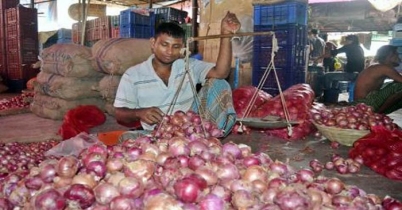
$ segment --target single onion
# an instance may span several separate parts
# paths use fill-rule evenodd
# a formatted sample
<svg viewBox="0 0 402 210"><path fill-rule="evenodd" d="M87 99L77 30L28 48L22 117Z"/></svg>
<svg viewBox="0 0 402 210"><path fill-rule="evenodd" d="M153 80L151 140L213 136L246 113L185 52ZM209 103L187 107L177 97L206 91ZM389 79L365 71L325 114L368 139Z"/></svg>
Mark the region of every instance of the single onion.
<svg viewBox="0 0 402 210"><path fill-rule="evenodd" d="M214 185L218 182L218 177L216 173L210 168L206 166L200 166L202 167L198 167L196 171L194 171L207 181L207 183L209 186Z"/></svg>
<svg viewBox="0 0 402 210"><path fill-rule="evenodd" d="M90 174L92 174L98 179L99 179L103 178L106 174L106 167L105 162L99 161L91 161L86 167L86 172Z"/></svg>
<svg viewBox="0 0 402 210"><path fill-rule="evenodd" d="M90 188L92 189L93 188L97 185L97 182L95 181L95 177L89 174L83 173L79 174L77 174L77 175L73 177L71 184L81 184L85 185Z"/></svg>
<svg viewBox="0 0 402 210"><path fill-rule="evenodd" d="M260 180L264 182L265 184L268 180L268 175L266 170L261 166L254 165L249 167L248 167L242 177L242 179L248 182L252 182L255 180Z"/></svg>
<svg viewBox="0 0 402 210"><path fill-rule="evenodd" d="M214 194L208 194L202 198L198 203L201 209L205 210L209 210L224 209L225 207L225 201L220 197Z"/></svg>
<svg viewBox="0 0 402 210"><path fill-rule="evenodd" d="M10 201L6 198L0 198L0 209L5 210L12 210L13 208L13 206Z"/></svg>
<svg viewBox="0 0 402 210"><path fill-rule="evenodd" d="M125 210L138 209L137 207L136 209L136 204L134 201L134 199L128 196L121 195L112 199L112 200L110 204L110 209L115 210Z"/></svg>
<svg viewBox="0 0 402 210"><path fill-rule="evenodd" d="M124 166L123 162L121 158L109 158L106 162L106 164L107 172L112 173L122 170L123 166Z"/></svg>
<svg viewBox="0 0 402 210"><path fill-rule="evenodd" d="M345 187L343 182L337 178L332 178L328 180L325 185L325 191L329 193L330 194L334 195L338 194L344 190L344 186Z"/></svg>
<svg viewBox="0 0 402 210"><path fill-rule="evenodd" d="M186 203L191 203L196 202L197 198L200 196L201 192L199 185L191 179L189 178L184 178L176 181L174 185L174 191L177 198Z"/></svg>
<svg viewBox="0 0 402 210"><path fill-rule="evenodd" d="M99 204L105 205L110 203L114 198L120 195L120 194L117 188L111 184L106 182L102 182L104 183L101 183L94 188L94 192L96 200Z"/></svg>
<svg viewBox="0 0 402 210"><path fill-rule="evenodd" d="M138 179L133 177L125 177L119 182L118 187L117 185L119 191L122 195L126 195L133 199L134 198L138 198L144 191L144 186L141 180Z"/></svg>
<svg viewBox="0 0 402 210"><path fill-rule="evenodd" d="M232 142L228 142L223 145L222 150L224 156L230 155L232 156L236 159L240 159L242 156L242 152L238 146L238 145Z"/></svg>
<svg viewBox="0 0 402 210"><path fill-rule="evenodd" d="M56 171L58 176L66 178L71 178L77 173L79 165L79 161L76 157L69 155L71 156L65 156L61 158L58 162L56 166Z"/></svg>
<svg viewBox="0 0 402 210"><path fill-rule="evenodd" d="M44 183L41 178L37 175L35 176L26 178L25 181L25 185L28 189L33 190L38 190L42 187Z"/></svg>
<svg viewBox="0 0 402 210"><path fill-rule="evenodd" d="M86 186L81 184L72 184L64 193L64 197L70 201L76 202L82 210L89 207L95 202L95 198L93 190Z"/></svg>
<svg viewBox="0 0 402 210"><path fill-rule="evenodd" d="M34 207L35 209L46 210L63 210L66 206L66 200L57 190L50 188L49 188L38 193L34 198Z"/></svg>
<svg viewBox="0 0 402 210"><path fill-rule="evenodd" d="M126 163L124 167L124 174L128 177L134 177L141 178L143 182L144 183L153 176L154 173L156 168L154 163L150 161L140 159L133 162Z"/></svg>

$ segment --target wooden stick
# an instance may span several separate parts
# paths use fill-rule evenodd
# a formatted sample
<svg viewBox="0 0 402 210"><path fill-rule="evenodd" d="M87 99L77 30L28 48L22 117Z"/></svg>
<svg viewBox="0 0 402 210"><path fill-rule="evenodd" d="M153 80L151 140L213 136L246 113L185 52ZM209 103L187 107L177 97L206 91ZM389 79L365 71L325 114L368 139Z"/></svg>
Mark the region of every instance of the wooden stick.
<svg viewBox="0 0 402 210"><path fill-rule="evenodd" d="M242 33L228 34L210 35L206 36L194 37L189 37L188 40L190 42L198 40L214 39L221 38L229 38L233 37L248 36L254 36L269 35L273 35L274 32L270 31L266 31L264 32L246 32Z"/></svg>

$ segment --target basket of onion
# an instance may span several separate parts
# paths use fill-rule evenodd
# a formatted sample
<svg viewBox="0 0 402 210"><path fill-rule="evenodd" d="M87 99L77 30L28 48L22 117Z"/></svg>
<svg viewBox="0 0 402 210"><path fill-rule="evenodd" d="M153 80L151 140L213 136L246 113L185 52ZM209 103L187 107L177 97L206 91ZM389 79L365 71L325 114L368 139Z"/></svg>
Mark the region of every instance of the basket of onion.
<svg viewBox="0 0 402 210"><path fill-rule="evenodd" d="M383 126L390 130L396 128L396 126L391 118L386 115L375 113L371 107L361 103L354 106L343 107L325 108L312 110L312 117L313 123L322 135L331 141L334 141L346 146L352 146L354 142L369 133L372 126L382 125Z"/></svg>

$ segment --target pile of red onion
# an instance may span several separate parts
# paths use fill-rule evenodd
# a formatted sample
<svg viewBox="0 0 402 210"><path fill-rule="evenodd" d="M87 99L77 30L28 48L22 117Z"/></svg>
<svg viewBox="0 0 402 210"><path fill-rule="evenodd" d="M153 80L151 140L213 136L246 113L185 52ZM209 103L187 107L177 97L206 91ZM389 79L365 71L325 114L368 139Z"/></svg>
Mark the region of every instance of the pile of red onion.
<svg viewBox="0 0 402 210"><path fill-rule="evenodd" d="M328 161L324 164L318 160L316 159L311 160L309 164L312 170L317 173L321 172L323 169L330 170L335 170L340 174L354 174L359 172L362 164L363 164L363 162L362 158L356 158L354 159L350 158L346 158L346 159L337 154L333 154L331 160L332 161Z"/></svg>
<svg viewBox="0 0 402 210"><path fill-rule="evenodd" d="M385 205L394 207L392 209L402 208L402 203L391 198L382 199L373 194L368 194L355 186L347 185L338 179L318 176L310 169L297 170L282 162L272 160L266 153L252 153L249 146L230 142L223 144L215 137L191 139L183 137L162 138L153 143L151 138L145 136L134 140L128 140L120 145L106 147L100 144L95 144L82 151L79 157L67 156L58 160L52 159L43 160L38 167L33 167L29 171L9 174L0 184L0 209L11 209L15 207L34 210L45 209L57 210L70 209L106 210L141 209L203 209L207 210L224 209L282 209L287 210L306 209L382 209Z"/></svg>
<svg viewBox="0 0 402 210"><path fill-rule="evenodd" d="M0 112L1 110L14 109L21 108L25 108L29 107L30 102L33 97L34 93L24 93L20 95L13 97L9 99L4 99L0 101Z"/></svg>
<svg viewBox="0 0 402 210"><path fill-rule="evenodd" d="M223 131L218 128L216 124L208 120L202 119L200 115L193 111L190 110L186 112L181 111L177 111L172 115L165 115L161 123L158 124L155 128L153 134L156 138L170 138L178 136L179 137L186 137L193 140L202 137L218 137L218 138L223 136Z"/></svg>
<svg viewBox="0 0 402 210"><path fill-rule="evenodd" d="M11 143L0 143L0 181L11 172L26 170L36 166L45 159L44 153L54 146L59 142L56 141L48 141L44 142L24 143L13 142Z"/></svg>
<svg viewBox="0 0 402 210"><path fill-rule="evenodd" d="M311 110L311 114L312 120L318 124L334 127L349 129L364 130L368 130L374 126L381 125L385 127L389 130L394 130L397 126L389 116L377 113L374 112L372 107L367 105L363 103L360 103L355 106L341 107L328 108L314 109Z"/></svg>

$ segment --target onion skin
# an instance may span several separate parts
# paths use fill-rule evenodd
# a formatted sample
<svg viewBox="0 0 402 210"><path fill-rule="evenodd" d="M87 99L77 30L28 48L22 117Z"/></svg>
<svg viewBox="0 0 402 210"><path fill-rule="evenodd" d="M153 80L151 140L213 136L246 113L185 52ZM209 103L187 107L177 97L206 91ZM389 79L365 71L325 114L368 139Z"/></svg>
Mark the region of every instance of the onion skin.
<svg viewBox="0 0 402 210"><path fill-rule="evenodd" d="M95 202L95 198L93 190L84 185L80 184L74 184L70 186L64 194L64 197L71 201L73 201L77 202L82 209L88 208L89 207Z"/></svg>
<svg viewBox="0 0 402 210"><path fill-rule="evenodd" d="M94 193L96 201L100 204L105 205L110 204L111 201L116 197L120 195L119 191L118 191L117 187L105 182L104 182L102 183L101 183L94 188Z"/></svg>
<svg viewBox="0 0 402 210"><path fill-rule="evenodd" d="M35 196L34 201L34 206L35 210L63 210L66 206L66 199L56 190L51 188L40 192Z"/></svg>
<svg viewBox="0 0 402 210"><path fill-rule="evenodd" d="M5 198L0 198L0 209L5 210L12 210L13 208L13 206L9 200Z"/></svg>
<svg viewBox="0 0 402 210"><path fill-rule="evenodd" d="M58 162L56 166L56 171L58 176L60 177L67 178L71 178L77 173L79 166L79 161L76 157L72 156L64 156L66 157L62 157Z"/></svg>
<svg viewBox="0 0 402 210"><path fill-rule="evenodd" d="M144 190L144 187L142 181L136 178L132 177L125 177L119 182L118 187L119 192L123 195L129 196L132 199L138 198L139 196L143 194Z"/></svg>

